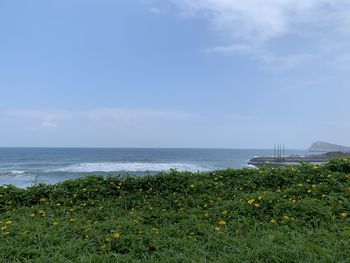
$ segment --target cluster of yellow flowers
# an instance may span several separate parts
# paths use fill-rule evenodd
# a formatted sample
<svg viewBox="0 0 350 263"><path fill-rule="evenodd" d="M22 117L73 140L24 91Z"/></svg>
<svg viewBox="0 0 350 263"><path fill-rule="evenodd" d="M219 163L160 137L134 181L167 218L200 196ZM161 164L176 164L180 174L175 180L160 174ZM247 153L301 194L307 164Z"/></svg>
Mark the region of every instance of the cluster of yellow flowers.
<svg viewBox="0 0 350 263"><path fill-rule="evenodd" d="M10 220L9 220L5 222L4 223L5 224L1 227L2 233L2 235L6 236L10 234L10 232L8 230L9 225L13 224L14 223ZM0 222L1 225L2 223L3 222Z"/></svg>
<svg viewBox="0 0 350 263"><path fill-rule="evenodd" d="M263 197L261 196L260 195L257 199L257 200L254 199L250 199L246 202L250 205L252 205L256 207L257 208L259 208L261 205L256 201L259 200L258 201L262 200Z"/></svg>

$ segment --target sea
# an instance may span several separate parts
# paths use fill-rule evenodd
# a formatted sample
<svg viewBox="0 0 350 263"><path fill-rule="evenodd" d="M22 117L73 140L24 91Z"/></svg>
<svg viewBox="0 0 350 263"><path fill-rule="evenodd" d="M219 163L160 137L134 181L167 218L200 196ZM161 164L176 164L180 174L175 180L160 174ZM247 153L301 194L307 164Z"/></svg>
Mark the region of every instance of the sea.
<svg viewBox="0 0 350 263"><path fill-rule="evenodd" d="M0 148L0 185L14 185L21 188L25 188L39 183L48 184L52 184L66 180L80 178L89 175L128 175L141 176L146 173L151 174L155 174L159 172L166 172L172 169L183 171L199 172L230 168L239 168L248 167L248 161L252 158L258 156L273 156L275 150L271 149L178 149L152 148ZM307 152L300 150L287 150L285 154L289 155L296 154L306 156Z"/></svg>

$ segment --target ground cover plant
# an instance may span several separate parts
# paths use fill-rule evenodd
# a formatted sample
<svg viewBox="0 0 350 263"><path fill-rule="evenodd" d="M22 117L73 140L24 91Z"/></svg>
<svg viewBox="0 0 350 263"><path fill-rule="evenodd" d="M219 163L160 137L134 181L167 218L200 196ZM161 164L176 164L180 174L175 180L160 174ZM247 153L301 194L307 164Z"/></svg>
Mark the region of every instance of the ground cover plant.
<svg viewBox="0 0 350 263"><path fill-rule="evenodd" d="M109 177L89 176L82 179L67 181L54 185L40 185L26 189L19 189L12 186L0 186L0 262L350 262L350 161L346 159L338 159L320 167L304 163L301 167L246 169L237 170L231 169L205 173L178 172L162 173L154 176L148 175L141 177Z"/></svg>

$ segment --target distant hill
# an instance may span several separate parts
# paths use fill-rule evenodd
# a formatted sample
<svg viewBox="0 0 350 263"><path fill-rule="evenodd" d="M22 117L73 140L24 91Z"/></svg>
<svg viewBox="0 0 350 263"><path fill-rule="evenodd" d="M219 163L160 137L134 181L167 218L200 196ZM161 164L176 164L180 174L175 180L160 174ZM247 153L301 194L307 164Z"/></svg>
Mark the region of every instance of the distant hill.
<svg viewBox="0 0 350 263"><path fill-rule="evenodd" d="M308 151L313 152L350 152L350 147L347 147L339 145L329 143L320 141L318 141L314 143L308 148Z"/></svg>

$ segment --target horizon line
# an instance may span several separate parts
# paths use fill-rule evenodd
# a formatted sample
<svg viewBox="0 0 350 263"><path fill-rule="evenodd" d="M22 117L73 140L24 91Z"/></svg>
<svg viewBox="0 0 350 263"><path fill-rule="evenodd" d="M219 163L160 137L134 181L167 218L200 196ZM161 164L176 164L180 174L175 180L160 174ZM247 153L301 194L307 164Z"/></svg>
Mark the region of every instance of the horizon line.
<svg viewBox="0 0 350 263"><path fill-rule="evenodd" d="M0 149L193 149L214 150L273 150L273 147L269 148L264 148L260 147L256 148L242 148L220 147L167 147L153 147L131 146L78 146L0 146ZM306 152L306 149L296 148L285 148L288 150L305 150Z"/></svg>

